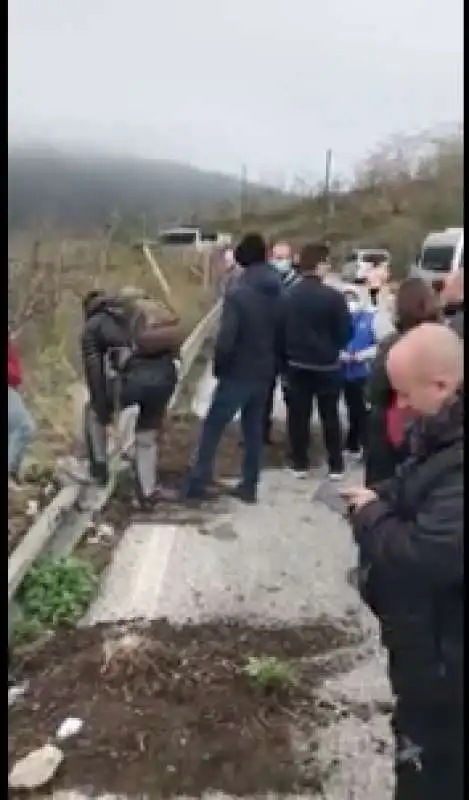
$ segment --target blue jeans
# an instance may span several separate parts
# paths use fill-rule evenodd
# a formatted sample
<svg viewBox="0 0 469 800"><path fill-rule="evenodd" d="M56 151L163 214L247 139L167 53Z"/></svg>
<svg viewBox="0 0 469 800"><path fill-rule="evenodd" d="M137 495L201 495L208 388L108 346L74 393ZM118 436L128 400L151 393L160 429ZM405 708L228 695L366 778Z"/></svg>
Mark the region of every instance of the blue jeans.
<svg viewBox="0 0 469 800"><path fill-rule="evenodd" d="M214 461L218 445L225 429L239 411L241 415L241 427L244 446L241 485L247 489L255 491L259 480L263 439L263 425L269 386L262 383L244 382L226 379L218 382L213 395L210 407L204 422L195 463L191 469L187 481L188 490L203 491L212 479Z"/></svg>
<svg viewBox="0 0 469 800"><path fill-rule="evenodd" d="M25 405L21 394L15 389L9 386L8 389L8 471L9 475L14 475L19 471L24 453L35 431L35 424L30 414Z"/></svg>

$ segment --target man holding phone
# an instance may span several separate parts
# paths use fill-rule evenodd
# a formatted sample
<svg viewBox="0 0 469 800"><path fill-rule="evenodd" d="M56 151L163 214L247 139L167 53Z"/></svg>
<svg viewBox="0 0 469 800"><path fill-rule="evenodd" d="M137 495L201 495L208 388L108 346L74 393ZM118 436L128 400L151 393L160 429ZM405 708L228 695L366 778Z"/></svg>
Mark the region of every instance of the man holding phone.
<svg viewBox="0 0 469 800"><path fill-rule="evenodd" d="M376 491L361 486L344 488L339 492L346 505L360 557L358 576L361 596L380 621L382 642L389 652L389 676L396 699L393 727L396 741L395 760L396 785L395 800L434 800L444 797L463 800L463 619L464 591L463 523L464 509L463 343L453 331L439 323L423 323L406 334L391 348L387 360L387 372L401 407L408 407L418 415L410 432L410 456L393 477L376 486Z"/></svg>

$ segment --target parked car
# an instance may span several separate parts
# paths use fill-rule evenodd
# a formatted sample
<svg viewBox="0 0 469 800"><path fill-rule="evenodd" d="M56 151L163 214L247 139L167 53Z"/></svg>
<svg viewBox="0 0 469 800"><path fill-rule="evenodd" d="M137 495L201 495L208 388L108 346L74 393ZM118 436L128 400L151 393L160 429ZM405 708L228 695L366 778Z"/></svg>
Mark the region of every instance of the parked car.
<svg viewBox="0 0 469 800"><path fill-rule="evenodd" d="M210 249L214 247L230 246L232 242L232 238L230 234L224 233L217 231L211 231L196 227L187 226L185 227L174 228L161 231L158 237L159 244L168 247L191 247L199 251Z"/></svg>
<svg viewBox="0 0 469 800"><path fill-rule="evenodd" d="M430 282L436 290L440 291L443 286L446 277L451 273L464 268L464 228L448 228L443 231L431 232L425 237L415 263L410 270L410 275L417 275Z"/></svg>

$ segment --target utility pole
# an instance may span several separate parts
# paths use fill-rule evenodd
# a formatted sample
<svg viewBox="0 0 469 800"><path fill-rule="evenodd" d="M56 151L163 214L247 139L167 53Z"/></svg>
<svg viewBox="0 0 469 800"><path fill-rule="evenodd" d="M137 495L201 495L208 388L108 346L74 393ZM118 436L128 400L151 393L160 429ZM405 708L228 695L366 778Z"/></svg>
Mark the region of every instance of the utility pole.
<svg viewBox="0 0 469 800"><path fill-rule="evenodd" d="M239 211L240 225L241 229L243 229L246 215L247 211L248 191L247 186L247 168L245 164L243 164L241 169L240 186L240 207Z"/></svg>
<svg viewBox="0 0 469 800"><path fill-rule="evenodd" d="M326 150L325 159L325 173L324 190L325 212L325 226L327 229L333 212L331 192L332 161L332 151L330 148Z"/></svg>

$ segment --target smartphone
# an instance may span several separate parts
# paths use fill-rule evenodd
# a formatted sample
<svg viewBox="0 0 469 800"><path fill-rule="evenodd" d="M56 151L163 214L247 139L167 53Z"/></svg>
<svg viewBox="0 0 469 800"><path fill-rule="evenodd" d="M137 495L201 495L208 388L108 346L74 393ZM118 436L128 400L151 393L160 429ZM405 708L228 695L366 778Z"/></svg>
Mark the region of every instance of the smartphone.
<svg viewBox="0 0 469 800"><path fill-rule="evenodd" d="M338 487L329 480L326 480L321 483L313 496L313 499L324 504L332 511L346 518L350 515L350 506Z"/></svg>

